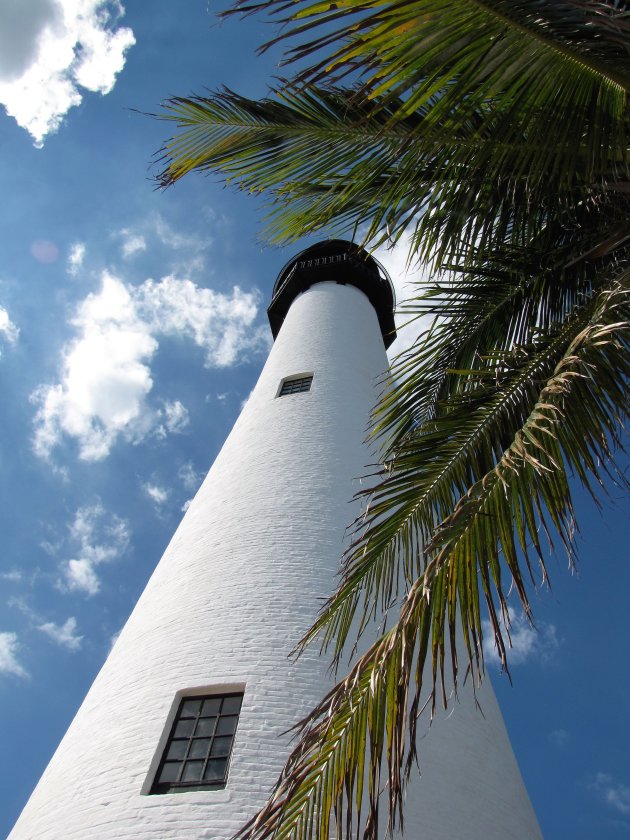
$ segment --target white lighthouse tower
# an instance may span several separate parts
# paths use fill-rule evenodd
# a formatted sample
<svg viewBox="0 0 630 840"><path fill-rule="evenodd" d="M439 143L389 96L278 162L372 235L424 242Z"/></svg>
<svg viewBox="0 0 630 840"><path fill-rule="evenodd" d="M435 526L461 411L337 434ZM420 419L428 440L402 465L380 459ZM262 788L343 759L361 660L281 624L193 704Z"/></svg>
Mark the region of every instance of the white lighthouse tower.
<svg viewBox="0 0 630 840"><path fill-rule="evenodd" d="M331 682L326 663L312 650L295 662L287 656L315 617L319 602L333 590L346 528L355 511L348 503L371 457L364 444L369 415L377 399L376 382L388 367L384 346L394 338L392 285L374 260L352 244L334 239L309 248L287 263L276 282L269 315L275 342L259 381L9 838L18 840L227 840L263 805L289 753L289 739L284 733L308 712ZM412 781L407 796L405 838L424 840L538 840L540 832L519 773L492 690L487 680L479 697L483 715L465 693L448 718L436 721L421 746L423 774Z"/></svg>

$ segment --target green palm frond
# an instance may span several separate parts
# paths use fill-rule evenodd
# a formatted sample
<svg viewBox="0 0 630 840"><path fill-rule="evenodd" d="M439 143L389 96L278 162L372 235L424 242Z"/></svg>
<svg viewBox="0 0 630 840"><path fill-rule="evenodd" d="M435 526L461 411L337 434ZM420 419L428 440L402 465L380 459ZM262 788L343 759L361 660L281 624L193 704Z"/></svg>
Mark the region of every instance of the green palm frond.
<svg viewBox="0 0 630 840"><path fill-rule="evenodd" d="M267 233L273 240L288 241L331 225L339 234L366 225L368 242L396 241L406 229L413 233L413 252L437 266L461 257L469 264L464 252L473 247L488 256L503 241L526 247L532 235L551 219L567 228L576 225L577 207L596 213L605 205L623 204L617 185L630 182L627 93L630 87L629 14L624 4L611 1L571 0L557 4L538 0L416 0L412 2L270 2L236 3L236 12L268 11L287 25L283 38L299 41L292 56L301 61L323 52L321 60L278 86L269 99L252 101L226 90L209 97L175 98L166 103L164 118L177 124L178 132L165 146L166 167L157 180L166 186L193 169L213 171L246 190L268 195L270 212ZM349 88L335 87L331 81L348 71L354 84ZM609 230L628 236L627 213Z"/></svg>
<svg viewBox="0 0 630 840"><path fill-rule="evenodd" d="M469 387L470 380L455 372L475 368L478 357L528 345L534 337L563 323L569 314L621 268L630 257L630 247L625 243L598 259L574 259L573 254L583 251L587 241L601 241L612 222L603 211L597 214L584 213L573 230L542 231L528 247L504 247L486 259L473 248L468 253L469 269L451 265L450 272L441 283L423 288L420 296L404 303L402 311L409 319L430 318L433 324L427 334L419 336L414 345L393 363L391 380L395 385L384 394L375 417L374 434L385 436L383 457L387 460L399 441L421 421L434 415L441 401ZM399 382L405 382L405 388L398 387Z"/></svg>
<svg viewBox="0 0 630 840"><path fill-rule="evenodd" d="M288 61L308 66L296 72L295 83L312 85L359 75L363 88L373 96L399 98L397 115L410 114L437 94L441 102L434 112L436 123L455 113L468 114L484 102L500 99L503 115L520 123L520 113L531 119L542 109L563 116L566 139L575 138L578 127L594 114L603 137L617 133L613 124L626 109L625 95L630 89L630 56L627 45L630 28L626 4L577 0L555 3L532 0L441 0L336 2L268 0L262 2L245 0L234 4L233 12L267 12L282 25L282 35L273 41L289 42Z"/></svg>
<svg viewBox="0 0 630 840"><path fill-rule="evenodd" d="M161 118L176 123L183 131L166 143L164 150L168 165L158 179L163 186L168 186L193 169L209 170L215 168L231 178L236 178L244 188L259 191L283 186L287 183L317 181L322 172L343 173L356 162L357 145L362 156L381 156L376 163L387 166L388 156L395 157L402 149L407 137L406 126L382 133L392 111L386 108L377 116L368 113L365 102L354 101L345 89L317 89L298 91L287 86L275 99L252 100L225 89L209 97L175 98L168 100ZM321 163L306 154L316 141L324 157Z"/></svg>
<svg viewBox="0 0 630 840"><path fill-rule="evenodd" d="M349 837L364 805L363 836L371 840L377 837L379 795L386 787L389 825L401 823L405 779L415 761L418 718L423 707L434 707L440 693L443 705L448 705L447 686L457 682L459 667L455 642L458 617L473 679L480 679L483 667L482 648L481 599L487 604L499 653L506 665L506 644L499 615L509 624L504 577L514 584L528 616L529 608L521 572L518 545L526 558L530 540L538 551L539 529L558 532L572 555L572 511L567 472L573 470L586 482L599 477L601 460L609 460L627 409L624 385L630 372L627 350L630 339L630 273L625 272L573 315L555 339L563 345L553 368L539 380L528 414L508 446L484 474L475 477L442 522L435 520L431 539L425 544L419 574L408 586L395 623L355 664L347 677L340 682L301 725L302 735L268 804L236 836L242 839L328 840L331 821L336 820L340 836ZM391 531L391 509L387 521L373 518L362 544L355 546L356 562L374 534ZM325 609L319 631L334 613L334 597ZM447 661L453 679L445 675ZM453 476L443 482L450 488Z"/></svg>
<svg viewBox="0 0 630 840"><path fill-rule="evenodd" d="M378 71L370 59L378 55L378 64L400 66L401 74L409 73L418 52L414 39L426 29L433 34L436 44L444 44L445 39L459 37L458 52L465 59L468 52L473 53L475 44L480 51L478 31L484 27L491 41L499 34L507 38L521 37L531 49L534 43L575 60L581 59L596 72L618 79L621 85L629 80L621 69L630 57L628 46L630 26L627 4L618 0L564 0L552 4L535 0L463 0L455 7L439 0L416 0L410 3L381 0L351 0L333 3L310 0L238 0L223 15L266 13L281 26L282 34L261 47L261 52L278 42L290 42L286 56L286 62L302 61L316 56L318 49L328 54L301 72L303 80L313 81L313 75L325 69L329 72L348 64L369 76ZM436 54L423 58L431 67L444 67L444 55ZM325 30L310 41L304 42L305 33ZM385 36L397 33L402 43L393 44ZM455 27L446 35L435 30L448 30L448 23ZM446 57L451 59L455 50L447 49ZM513 45L519 55L521 44Z"/></svg>
<svg viewBox="0 0 630 840"><path fill-rule="evenodd" d="M360 92L341 89L295 89L287 87L274 98L255 101L226 90L206 98L174 99L166 104L163 118L178 125L179 131L163 148L167 166L158 179L166 187L191 170L214 171L248 192L265 193L271 198L268 232L272 238L287 241L330 225L343 232L366 224L368 241L396 240L405 230L411 230L417 255L439 264L465 256L470 248L489 254L506 240L522 247L551 219L564 230L586 228L604 213L613 227L623 222L630 202L628 195L605 186L618 181L618 151L612 150L597 168L589 144L577 142L569 160L564 145L556 144L546 120L544 141L532 135L532 128L502 121L489 104L468 119L446 120L436 126L432 111L441 105L438 97L401 121L392 121L397 101L374 102Z"/></svg>
<svg viewBox="0 0 630 840"><path fill-rule="evenodd" d="M503 451L509 448L539 399L541 384L546 381L591 314L595 293L585 291L580 306L576 306L573 315L539 335L529 346L523 345L509 352L488 352L476 360L474 368L451 373L451 398L441 398L434 414L423 421L417 420L390 446L388 463L377 484L363 494L367 497L367 510L355 525L356 538L345 557L343 579L305 641L321 633L324 647L333 642L335 656L338 660L350 633L356 632L355 615L360 612L359 634L380 611L386 611L406 586L423 571L426 558L425 546L434 540L437 524L445 521L468 490L493 470ZM428 392L422 373L431 385L435 367L434 356L440 353L431 345L424 356L417 350L413 353L418 373L394 389L404 412L406 399L410 406L411 417L417 404L422 405ZM519 530L520 547L528 567L530 543L546 575L538 531L532 525L536 518L528 513L527 523ZM516 554L505 554L510 572L526 607L525 585ZM384 415L383 428L399 423L399 414L388 400L379 409ZM570 524L561 517L554 523L570 551ZM440 327L445 342L454 337L448 320ZM586 483L586 473L579 461L571 466ZM556 444L542 432L550 453ZM568 487L562 478L563 493L568 501ZM590 472L598 471L594 462L587 462ZM625 385L620 367L620 395ZM609 430L604 425L600 437Z"/></svg>

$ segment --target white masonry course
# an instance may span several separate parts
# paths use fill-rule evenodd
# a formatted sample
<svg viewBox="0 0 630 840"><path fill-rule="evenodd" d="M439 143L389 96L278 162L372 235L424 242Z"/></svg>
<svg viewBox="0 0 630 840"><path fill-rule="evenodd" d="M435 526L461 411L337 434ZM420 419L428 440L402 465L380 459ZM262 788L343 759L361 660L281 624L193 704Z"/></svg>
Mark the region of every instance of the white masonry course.
<svg viewBox="0 0 630 840"><path fill-rule="evenodd" d="M288 737L280 735L308 712L330 683L325 662L310 650L297 663L287 657L334 584L347 526L355 510L350 501L372 456L364 444L369 415L377 397L376 382L386 369L387 361L375 311L365 295L355 287L326 282L313 286L294 300L254 390L10 837L23 840L227 840L263 804L288 754ZM448 720L437 720L419 746L424 773L410 784L405 837L419 840L536 840L541 836L511 750L489 682L480 694L482 717L466 692ZM226 789L147 795L179 693L244 688L245 695ZM287 376L313 373L312 390L278 399L279 384Z"/></svg>

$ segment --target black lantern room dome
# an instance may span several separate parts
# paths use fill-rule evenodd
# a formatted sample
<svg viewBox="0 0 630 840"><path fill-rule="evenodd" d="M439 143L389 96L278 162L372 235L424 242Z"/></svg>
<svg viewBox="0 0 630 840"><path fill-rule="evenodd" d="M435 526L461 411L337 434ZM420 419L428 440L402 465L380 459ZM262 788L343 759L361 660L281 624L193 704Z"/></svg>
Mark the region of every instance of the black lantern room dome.
<svg viewBox="0 0 630 840"><path fill-rule="evenodd" d="M396 338L394 317L395 295L392 283L385 269L364 249L354 243L337 238L318 243L302 251L288 261L280 272L274 286L272 299L267 311L273 337L276 337L291 305L299 294L319 282L334 282L345 285L353 285L365 293L375 309L386 349Z"/></svg>

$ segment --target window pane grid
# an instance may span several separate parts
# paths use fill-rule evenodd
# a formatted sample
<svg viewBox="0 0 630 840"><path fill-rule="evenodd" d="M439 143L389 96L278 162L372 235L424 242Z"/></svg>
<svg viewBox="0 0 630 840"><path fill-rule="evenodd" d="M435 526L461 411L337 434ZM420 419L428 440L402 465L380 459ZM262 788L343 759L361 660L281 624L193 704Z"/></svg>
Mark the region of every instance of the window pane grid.
<svg viewBox="0 0 630 840"><path fill-rule="evenodd" d="M284 380L282 383L279 396L283 396L291 394L309 391L312 383L313 375L303 377Z"/></svg>
<svg viewBox="0 0 630 840"><path fill-rule="evenodd" d="M161 793L190 788L220 787L226 783L227 769L242 700L242 694L200 698L185 698L181 703L157 773L152 792Z"/></svg>

